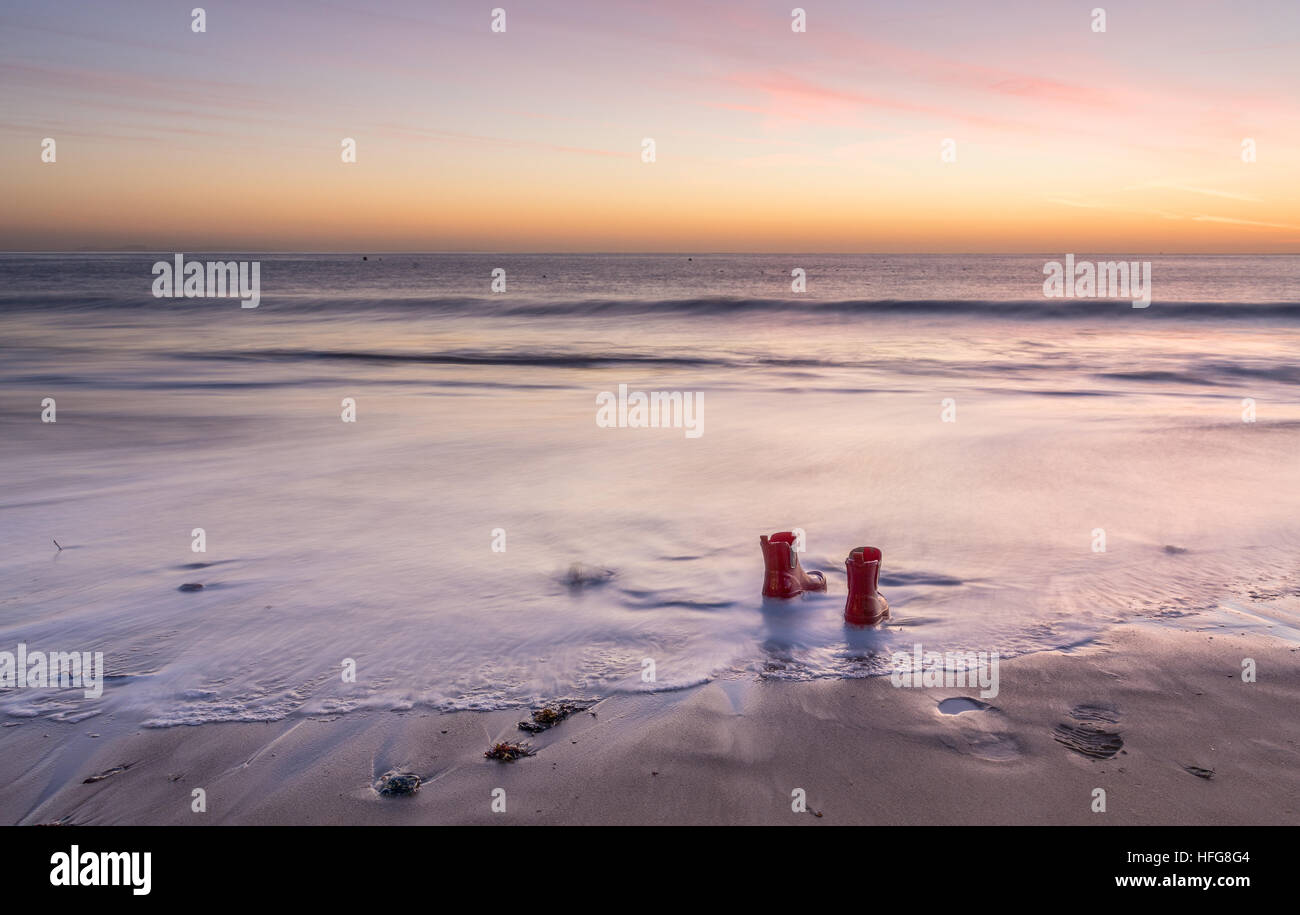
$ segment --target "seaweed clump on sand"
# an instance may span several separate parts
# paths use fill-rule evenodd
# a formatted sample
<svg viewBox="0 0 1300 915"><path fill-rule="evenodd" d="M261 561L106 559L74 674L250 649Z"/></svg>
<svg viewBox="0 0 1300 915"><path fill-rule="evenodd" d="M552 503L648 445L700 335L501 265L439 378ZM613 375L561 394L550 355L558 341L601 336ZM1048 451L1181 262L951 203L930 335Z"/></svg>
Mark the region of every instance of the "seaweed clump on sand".
<svg viewBox="0 0 1300 915"><path fill-rule="evenodd" d="M91 784L101 781L121 772L127 771L137 763L129 763L115 766L95 775L90 776L83 780L83 784Z"/></svg>
<svg viewBox="0 0 1300 915"><path fill-rule="evenodd" d="M498 760L504 762L512 762L520 758L532 756L534 752L528 744L518 742L502 741L495 744L484 754L486 758Z"/></svg>
<svg viewBox="0 0 1300 915"><path fill-rule="evenodd" d="M574 714L589 709L595 702L559 702L548 705L532 712L531 720L519 722L518 728L530 733L536 733L548 730Z"/></svg>
<svg viewBox="0 0 1300 915"><path fill-rule="evenodd" d="M409 773L388 772L380 778L377 788L379 794L385 796L409 796L415 794L420 789L421 779L417 774Z"/></svg>

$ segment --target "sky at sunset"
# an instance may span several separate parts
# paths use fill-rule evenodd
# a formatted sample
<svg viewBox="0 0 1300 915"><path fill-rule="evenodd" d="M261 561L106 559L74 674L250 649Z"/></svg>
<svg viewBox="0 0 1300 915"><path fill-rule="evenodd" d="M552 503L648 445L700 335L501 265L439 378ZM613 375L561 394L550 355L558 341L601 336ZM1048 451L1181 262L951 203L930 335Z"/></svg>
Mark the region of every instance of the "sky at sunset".
<svg viewBox="0 0 1300 915"><path fill-rule="evenodd" d="M479 2L241 2L208 0L205 33L191 32L191 2L10 2L0 8L0 156L5 204L0 210L0 250L68 250L144 246L154 250L1039 252L1300 252L1300 4L1293 0L1154 0L1144 3L801 0L786 2L486 0ZM807 10L807 33L792 32L791 8ZM356 139L357 162L340 160L344 137ZM1092 31L1093 6L1106 9L1106 33ZM40 161L45 137L57 142L57 162ZM489 29L496 6L506 9L506 32ZM642 162L642 139L655 139L656 162ZM1242 162L1243 139L1254 139L1258 161ZM956 162L940 161L943 140L955 140Z"/></svg>

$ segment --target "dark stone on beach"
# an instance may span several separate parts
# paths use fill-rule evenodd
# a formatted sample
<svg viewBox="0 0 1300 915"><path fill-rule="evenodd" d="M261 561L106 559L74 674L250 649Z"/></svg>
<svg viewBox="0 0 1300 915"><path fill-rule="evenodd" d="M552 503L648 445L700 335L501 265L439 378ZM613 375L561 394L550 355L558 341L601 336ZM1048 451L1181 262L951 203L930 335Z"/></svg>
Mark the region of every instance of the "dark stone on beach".
<svg viewBox="0 0 1300 915"><path fill-rule="evenodd" d="M388 772L381 777L376 789L381 796L409 796L418 792L422 781L418 775L411 773Z"/></svg>
<svg viewBox="0 0 1300 915"><path fill-rule="evenodd" d="M533 711L531 721L521 721L518 725L519 729L532 733L536 733L550 729L572 715L590 708L595 703L591 702L561 702L546 706L541 709Z"/></svg>
<svg viewBox="0 0 1300 915"><path fill-rule="evenodd" d="M182 592L195 592L203 589L204 585L200 583L185 583L179 586L178 590Z"/></svg>
<svg viewBox="0 0 1300 915"><path fill-rule="evenodd" d="M584 566L575 562L562 578L562 582L572 590L576 591L591 587L601 586L608 582L615 575L614 571L609 569Z"/></svg>
<svg viewBox="0 0 1300 915"><path fill-rule="evenodd" d="M1183 554L1189 551L1185 548L1180 547L1173 545L1166 545L1163 550L1169 554Z"/></svg>

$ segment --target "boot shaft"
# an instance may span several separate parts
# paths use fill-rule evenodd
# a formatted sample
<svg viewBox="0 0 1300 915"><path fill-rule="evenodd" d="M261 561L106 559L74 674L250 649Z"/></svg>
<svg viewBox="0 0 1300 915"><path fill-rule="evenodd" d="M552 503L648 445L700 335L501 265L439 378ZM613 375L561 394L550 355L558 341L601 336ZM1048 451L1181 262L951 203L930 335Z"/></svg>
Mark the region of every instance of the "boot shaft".
<svg viewBox="0 0 1300 915"><path fill-rule="evenodd" d="M819 573L806 574L801 566L798 555L794 548L796 536L791 532L780 532L769 536L760 536L760 546L764 554L765 570L762 593L764 597L790 598L809 590L817 591L825 590L825 578Z"/></svg>
<svg viewBox="0 0 1300 915"><path fill-rule="evenodd" d="M884 597L878 593L879 572L882 559L882 551L873 547L858 547L851 552L846 560L848 591L845 608L845 621L852 625L873 625L888 617L888 604Z"/></svg>
<svg viewBox="0 0 1300 915"><path fill-rule="evenodd" d="M764 553L765 565L768 571L788 572L792 570L797 562L797 555L794 549L795 537L792 532L780 532L769 536L760 536L760 546Z"/></svg>
<svg viewBox="0 0 1300 915"><path fill-rule="evenodd" d="M880 565L883 557L879 549L872 547L859 547L852 550L845 562L848 576L848 585L850 593L874 593L878 586Z"/></svg>

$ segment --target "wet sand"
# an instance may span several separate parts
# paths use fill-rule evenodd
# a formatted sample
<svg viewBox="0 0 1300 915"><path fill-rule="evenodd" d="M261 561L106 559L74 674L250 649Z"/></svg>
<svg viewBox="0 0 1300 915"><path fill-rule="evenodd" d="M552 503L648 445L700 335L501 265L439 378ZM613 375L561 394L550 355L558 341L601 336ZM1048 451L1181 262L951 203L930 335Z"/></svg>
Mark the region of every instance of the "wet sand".
<svg viewBox="0 0 1300 915"><path fill-rule="evenodd" d="M5 729L6 751L0 763L0 817L5 823L133 824L999 824L1295 824L1300 821L1300 732L1293 713L1300 700L1300 649L1273 636L1132 626L1114 630L1096 647L1072 653L1048 652L1002 662L1000 694L985 708L943 715L937 703L974 690L894 688L887 677L801 683L723 679L692 690L614 697L535 736L519 731L520 711L437 713L375 711L323 718L146 729L103 717L71 725L31 719ZM380 797L372 786L389 770L415 772L424 783L413 797ZM509 764L482 758L491 741L529 739L537 754ZM1257 662L1258 683L1243 683L1239 670L1247 656ZM1058 739L1107 752L1118 745L1110 759L1089 757ZM206 792L206 813L191 811L196 787ZM807 813L792 811L794 789L805 792ZM492 812L494 789L505 790L505 813ZM1106 791L1106 812L1092 812L1097 787Z"/></svg>

